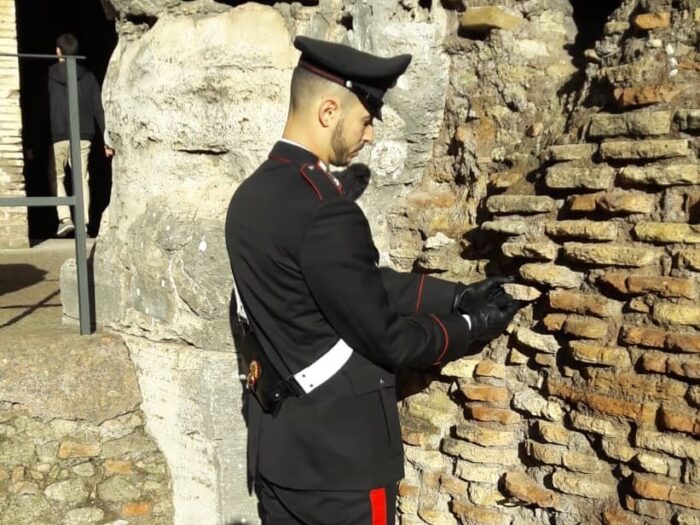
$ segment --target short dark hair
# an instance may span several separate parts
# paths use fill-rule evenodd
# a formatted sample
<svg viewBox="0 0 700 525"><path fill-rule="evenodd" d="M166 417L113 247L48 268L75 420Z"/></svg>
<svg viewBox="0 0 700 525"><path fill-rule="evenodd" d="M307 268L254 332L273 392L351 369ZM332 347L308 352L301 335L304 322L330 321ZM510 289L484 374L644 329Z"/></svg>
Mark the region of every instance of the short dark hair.
<svg viewBox="0 0 700 525"><path fill-rule="evenodd" d="M336 94L342 98L343 102L350 100L354 97L353 93L340 84L337 84L311 72L303 67L298 66L293 70L290 89L290 109L293 111L301 110L310 96L317 95L324 90Z"/></svg>
<svg viewBox="0 0 700 525"><path fill-rule="evenodd" d="M78 39L74 35L70 33L64 33L59 36L56 40L56 45L61 51L65 55L75 55L78 53L79 47Z"/></svg>

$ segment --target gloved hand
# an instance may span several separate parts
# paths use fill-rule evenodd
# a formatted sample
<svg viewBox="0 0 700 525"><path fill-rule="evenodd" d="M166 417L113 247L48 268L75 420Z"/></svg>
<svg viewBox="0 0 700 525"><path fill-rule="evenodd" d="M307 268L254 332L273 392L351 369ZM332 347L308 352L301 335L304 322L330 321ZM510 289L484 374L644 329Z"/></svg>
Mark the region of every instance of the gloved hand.
<svg viewBox="0 0 700 525"><path fill-rule="evenodd" d="M498 296L497 301L490 304L486 304L469 315L471 323L471 334L474 341L483 342L487 342L503 333L510 323L518 309L524 304L514 299L504 292Z"/></svg>
<svg viewBox="0 0 700 525"><path fill-rule="evenodd" d="M514 281L514 277L498 276L467 285L461 285L456 294L454 302L453 309L463 314L475 315L482 309L490 305L496 304L503 309L510 304L511 299L504 291L502 285Z"/></svg>

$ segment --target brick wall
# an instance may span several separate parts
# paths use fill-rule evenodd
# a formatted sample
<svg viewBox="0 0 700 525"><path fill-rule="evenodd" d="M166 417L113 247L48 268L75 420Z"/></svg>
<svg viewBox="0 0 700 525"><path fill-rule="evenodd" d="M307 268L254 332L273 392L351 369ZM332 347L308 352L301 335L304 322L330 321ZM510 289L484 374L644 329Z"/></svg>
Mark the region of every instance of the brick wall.
<svg viewBox="0 0 700 525"><path fill-rule="evenodd" d="M19 72L17 58L0 57L0 196L24 196L23 162L21 130L21 118L19 92ZM20 207L15 208L1 207L0 212L0 248L11 248L28 246L27 212L26 208ZM0 53L17 53L17 44L15 17L15 0L0 0Z"/></svg>

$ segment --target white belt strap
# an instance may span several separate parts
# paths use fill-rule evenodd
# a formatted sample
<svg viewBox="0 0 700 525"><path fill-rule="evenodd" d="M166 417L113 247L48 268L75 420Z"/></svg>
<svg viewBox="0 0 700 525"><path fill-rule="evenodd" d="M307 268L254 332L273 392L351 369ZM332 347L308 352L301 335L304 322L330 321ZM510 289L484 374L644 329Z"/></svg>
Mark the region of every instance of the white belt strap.
<svg viewBox="0 0 700 525"><path fill-rule="evenodd" d="M316 361L293 376L302 389L307 394L327 381L339 371L349 359L354 351L341 338L334 346Z"/></svg>
<svg viewBox="0 0 700 525"><path fill-rule="evenodd" d="M234 277L233 282L233 290L235 298L236 304L236 314L239 320L242 320L248 322L249 320L237 288L236 282Z"/></svg>

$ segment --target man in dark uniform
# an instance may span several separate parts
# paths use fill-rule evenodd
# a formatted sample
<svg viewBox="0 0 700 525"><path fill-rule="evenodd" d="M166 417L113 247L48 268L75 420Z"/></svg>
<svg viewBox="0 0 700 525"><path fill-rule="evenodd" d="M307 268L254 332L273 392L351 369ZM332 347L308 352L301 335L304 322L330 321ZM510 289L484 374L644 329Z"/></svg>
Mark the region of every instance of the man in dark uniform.
<svg viewBox="0 0 700 525"><path fill-rule="evenodd" d="M504 331L520 305L502 290L503 278L494 278L469 286L377 267L378 256L366 218L356 203L345 195L341 184L328 170L328 165L346 166L373 137L373 118L381 119L382 96L410 64L410 54L384 59L337 44L299 37L294 41L302 56L292 76L290 109L282 140L276 143L266 161L240 186L231 200L226 225L227 247L234 276L239 314L244 317L258 349L248 356L250 387L257 395L248 399L249 467L255 483L264 525L297 524L393 524L397 482L403 477L403 454L395 387L395 371L405 367L429 369L469 354L471 343L489 340ZM271 404L259 386L273 375L277 379Z"/></svg>

